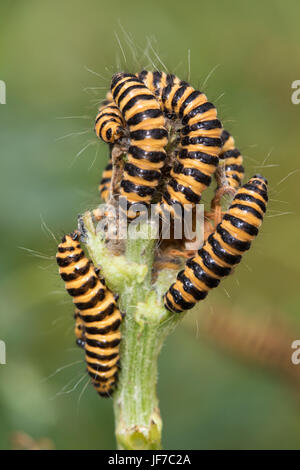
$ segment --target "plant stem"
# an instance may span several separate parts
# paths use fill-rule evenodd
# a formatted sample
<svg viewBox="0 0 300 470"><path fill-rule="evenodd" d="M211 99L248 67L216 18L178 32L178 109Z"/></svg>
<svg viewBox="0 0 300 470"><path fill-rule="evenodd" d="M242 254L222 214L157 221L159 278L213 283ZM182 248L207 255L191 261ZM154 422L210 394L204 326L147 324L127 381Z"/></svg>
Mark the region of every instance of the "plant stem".
<svg viewBox="0 0 300 470"><path fill-rule="evenodd" d="M166 270L161 272L156 283L152 286L151 281L152 267L156 245L156 241L152 236L150 224L145 223L141 225L139 234L135 237L129 229L125 255L113 256L107 249L104 243L96 233L89 212L83 216L86 233L86 245L94 263L99 266L109 288L119 295L119 303L121 310L126 313L122 325L122 339L120 348L121 368L117 390L113 393L117 444L119 449L131 450L150 449L161 449L161 441L162 421L160 415L156 391L157 377L157 362L159 353L166 337L181 319L183 315L173 315L164 308L162 301L162 294L173 280L175 272Z"/></svg>

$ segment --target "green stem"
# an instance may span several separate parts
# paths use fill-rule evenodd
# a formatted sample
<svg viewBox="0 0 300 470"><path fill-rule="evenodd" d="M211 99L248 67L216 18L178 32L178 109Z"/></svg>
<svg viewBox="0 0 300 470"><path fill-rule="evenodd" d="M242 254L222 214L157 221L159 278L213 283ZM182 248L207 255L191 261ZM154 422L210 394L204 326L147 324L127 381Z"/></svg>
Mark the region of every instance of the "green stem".
<svg viewBox="0 0 300 470"><path fill-rule="evenodd" d="M86 230L86 245L90 255L95 264L99 265L108 285L114 292L119 294L119 304L122 311L126 313L122 326L122 340L120 350L121 368L118 386L114 394L114 405L117 443L119 449L133 450L146 449L161 449L161 441L162 421L160 415L156 391L157 377L157 364L158 356L165 338L175 327L182 317L181 315L173 315L164 308L162 301L162 295L174 279L174 271L165 270L161 272L156 283L152 286L151 281L152 267L156 244L156 240L152 237L151 226L143 223L138 238L135 238L129 229L125 255L115 256L110 253L101 239L96 233L89 213L85 213L83 219Z"/></svg>

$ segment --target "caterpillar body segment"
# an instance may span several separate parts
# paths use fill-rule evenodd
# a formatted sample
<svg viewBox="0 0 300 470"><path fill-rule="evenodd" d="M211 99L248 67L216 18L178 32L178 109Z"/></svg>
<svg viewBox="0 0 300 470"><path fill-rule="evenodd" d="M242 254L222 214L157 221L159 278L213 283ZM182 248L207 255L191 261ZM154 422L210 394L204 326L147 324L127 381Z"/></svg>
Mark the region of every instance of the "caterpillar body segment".
<svg viewBox="0 0 300 470"><path fill-rule="evenodd" d="M124 174L121 182L120 195L127 198L127 217L130 219L135 218L137 214L131 208L134 204L142 203L148 206L159 183L161 176L161 168L163 167L166 155L165 150L168 134L165 125L165 120L159 104L153 93L145 86L143 82L134 75L123 73L118 73L112 77L111 89L113 98L120 110L129 129L130 143L127 156L127 160L124 166Z"/></svg>
<svg viewBox="0 0 300 470"><path fill-rule="evenodd" d="M105 142L112 144L116 142L124 136L125 128L125 123L121 112L112 99L105 99L100 106L96 117L94 129L97 136ZM107 95L110 97L110 94Z"/></svg>
<svg viewBox="0 0 300 470"><path fill-rule="evenodd" d="M219 157L220 161L220 165L224 165L224 167L226 182L229 186L235 189L240 188L244 175L243 158L238 149L236 148L234 139L228 131L224 130L221 135L222 146L221 151Z"/></svg>
<svg viewBox="0 0 300 470"><path fill-rule="evenodd" d="M110 396L116 384L119 365L119 345L121 338L120 328L122 316L117 306L115 298L111 291L106 286L104 280L99 279L98 274L92 262L87 259L79 243L77 233L73 233L64 237L58 247L58 252L56 256L60 274L65 283L66 290L72 297L84 331L84 344L86 362L88 372L92 379L92 383L101 396ZM78 330L79 340L83 339ZM79 325L78 319L76 329Z"/></svg>
<svg viewBox="0 0 300 470"><path fill-rule="evenodd" d="M240 262L244 252L249 249L252 241L257 235L265 212L268 199L267 192L267 180L260 175L256 175L243 186L236 193L231 205L214 232L210 235L196 256L188 259L184 270L178 274L176 282L172 284L164 297L165 306L168 310L178 313L191 308L199 301L206 297L210 289L217 287L221 279L230 274L232 268Z"/></svg>

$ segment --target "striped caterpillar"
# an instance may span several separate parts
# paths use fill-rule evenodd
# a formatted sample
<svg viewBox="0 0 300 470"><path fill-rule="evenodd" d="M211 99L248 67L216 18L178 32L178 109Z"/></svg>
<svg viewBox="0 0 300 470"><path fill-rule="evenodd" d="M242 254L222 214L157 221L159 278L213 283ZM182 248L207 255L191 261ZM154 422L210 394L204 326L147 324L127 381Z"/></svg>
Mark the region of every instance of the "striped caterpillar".
<svg viewBox="0 0 300 470"><path fill-rule="evenodd" d="M115 298L112 293L106 286L104 280L100 280L98 271L93 264L84 254L79 242L79 235L76 231L64 237L58 247L56 258L60 274L65 283L66 290L72 297L76 308L75 317L75 331L77 338L77 343L84 348L87 367L93 385L99 394L106 397L111 395L116 385L119 365L119 345L121 338L120 328L122 316L117 306Z"/></svg>
<svg viewBox="0 0 300 470"><path fill-rule="evenodd" d="M256 175L238 190L229 208L216 228L195 256L187 260L185 269L179 272L176 282L172 284L164 296L165 307L172 312L179 312L190 309L199 301L206 297L210 289L217 287L221 279L230 274L232 268L240 262L244 252L249 249L252 241L255 237L262 222L268 200L267 191L267 180L260 175Z"/></svg>

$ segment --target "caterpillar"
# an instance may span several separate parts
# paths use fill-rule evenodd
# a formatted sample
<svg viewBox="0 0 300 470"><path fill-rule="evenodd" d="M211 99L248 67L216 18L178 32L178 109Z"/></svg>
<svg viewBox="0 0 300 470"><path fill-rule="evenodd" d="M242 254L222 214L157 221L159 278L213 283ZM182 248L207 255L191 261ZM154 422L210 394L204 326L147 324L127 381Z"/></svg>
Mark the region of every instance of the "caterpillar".
<svg viewBox="0 0 300 470"><path fill-rule="evenodd" d="M235 141L231 134L224 129L221 135L222 146L221 151L219 156L220 162L224 165L225 179L226 184L235 189L241 186L241 183L244 176L243 158L239 151L235 146Z"/></svg>
<svg viewBox="0 0 300 470"><path fill-rule="evenodd" d="M172 205L178 204L182 207L186 204L194 205L200 202L202 193L211 182L211 176L216 171L219 161L218 157L222 145L221 138L222 125L218 119L216 109L213 104L208 101L204 93L197 91L186 82L171 74L165 74L157 71L153 72L142 71L138 76L156 95L160 101L163 112L168 119L180 120L182 125L180 132L180 142L176 159L170 173L170 178L166 186L158 209L161 214L166 209L170 214L175 215Z"/></svg>
<svg viewBox="0 0 300 470"><path fill-rule="evenodd" d="M104 142L112 144L119 140L124 134L125 123L124 122L123 117L119 109L110 97L110 92L106 95L109 99L104 100L101 104L99 108L98 113L96 117L94 128L96 135L104 141Z"/></svg>
<svg viewBox="0 0 300 470"><path fill-rule="evenodd" d="M267 180L259 175L255 175L237 191L231 205L214 232L210 235L197 255L188 259L184 270L180 271L175 282L171 286L164 296L165 307L172 312L177 313L190 309L199 301L205 298L211 288L217 287L222 277L229 275L233 267L240 262L244 252L249 249L252 241L255 237L262 222L268 200L267 191Z"/></svg>
<svg viewBox="0 0 300 470"><path fill-rule="evenodd" d="M134 209L135 204L142 203L147 206L151 201L154 193L160 180L161 174L160 169L163 167L166 155L165 150L168 135L165 125L165 120L159 104L153 93L146 87L142 81L132 74L122 73L118 73L113 76L111 86L111 91L115 102L120 110L129 129L130 143L127 156L127 160L124 166L124 171L123 178L121 182L120 195L127 198L127 218L134 219L137 214Z"/></svg>
<svg viewBox="0 0 300 470"><path fill-rule="evenodd" d="M104 202L107 202L109 198L110 192L110 188L112 176L112 171L113 169L111 156L109 160L109 161L103 172L101 182L100 180L99 187L99 191L100 195Z"/></svg>
<svg viewBox="0 0 300 470"><path fill-rule="evenodd" d="M95 269L94 265L85 255L80 245L78 232L74 232L63 237L56 256L60 274L65 283L66 290L71 295L84 330L84 336L77 332L81 343L84 337L84 345L87 370L91 378L91 382L100 395L106 397L110 396L116 386L119 364L119 344L121 339L120 326L122 317L112 293L106 286L104 280L100 280L98 276L99 271ZM76 328L80 325L78 320Z"/></svg>

